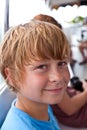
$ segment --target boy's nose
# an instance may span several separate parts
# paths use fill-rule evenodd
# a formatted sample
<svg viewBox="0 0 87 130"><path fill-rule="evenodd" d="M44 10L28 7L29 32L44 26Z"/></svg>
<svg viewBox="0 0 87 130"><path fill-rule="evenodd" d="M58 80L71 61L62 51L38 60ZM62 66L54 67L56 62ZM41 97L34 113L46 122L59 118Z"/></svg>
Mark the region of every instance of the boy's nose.
<svg viewBox="0 0 87 130"><path fill-rule="evenodd" d="M62 79L62 75L59 71L58 73L58 70L54 70L50 72L49 76L49 80L52 82L60 81Z"/></svg>

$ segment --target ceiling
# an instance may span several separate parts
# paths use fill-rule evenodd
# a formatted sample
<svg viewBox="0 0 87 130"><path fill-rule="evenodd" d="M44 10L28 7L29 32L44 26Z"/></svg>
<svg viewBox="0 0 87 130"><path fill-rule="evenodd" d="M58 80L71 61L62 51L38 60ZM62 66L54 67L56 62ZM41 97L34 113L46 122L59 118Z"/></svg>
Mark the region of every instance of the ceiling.
<svg viewBox="0 0 87 130"><path fill-rule="evenodd" d="M78 6L83 5L87 5L87 0L45 0L46 4L48 4L48 5L51 9L55 9L53 8L58 9L59 5L60 6L72 5L77 4Z"/></svg>

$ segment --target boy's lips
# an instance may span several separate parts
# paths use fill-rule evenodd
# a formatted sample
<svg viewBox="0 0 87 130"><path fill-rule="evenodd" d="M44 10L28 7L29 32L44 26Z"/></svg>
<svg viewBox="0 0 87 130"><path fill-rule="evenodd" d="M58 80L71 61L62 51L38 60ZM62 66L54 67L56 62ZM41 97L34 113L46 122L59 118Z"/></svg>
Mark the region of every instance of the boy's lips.
<svg viewBox="0 0 87 130"><path fill-rule="evenodd" d="M57 87L59 88L47 89L43 89L46 91L52 93L58 93L62 91L63 87Z"/></svg>

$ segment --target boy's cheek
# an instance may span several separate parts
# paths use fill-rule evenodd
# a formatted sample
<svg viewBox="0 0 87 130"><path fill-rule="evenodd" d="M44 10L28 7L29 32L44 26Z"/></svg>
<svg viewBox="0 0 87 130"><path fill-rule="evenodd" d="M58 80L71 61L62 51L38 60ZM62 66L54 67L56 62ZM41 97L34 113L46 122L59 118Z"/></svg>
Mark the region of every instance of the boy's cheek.
<svg viewBox="0 0 87 130"><path fill-rule="evenodd" d="M66 73L65 75L65 79L67 85L68 84L70 80L70 73Z"/></svg>

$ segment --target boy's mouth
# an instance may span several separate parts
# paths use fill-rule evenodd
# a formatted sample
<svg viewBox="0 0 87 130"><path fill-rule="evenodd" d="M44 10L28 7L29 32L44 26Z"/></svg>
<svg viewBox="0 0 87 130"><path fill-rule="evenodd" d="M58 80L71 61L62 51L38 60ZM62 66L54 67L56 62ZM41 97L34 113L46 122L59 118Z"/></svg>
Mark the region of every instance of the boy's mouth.
<svg viewBox="0 0 87 130"><path fill-rule="evenodd" d="M58 93L57 94L61 92L63 89L63 87L57 87L59 88L47 89L43 89L46 91L50 93L56 93L54 94Z"/></svg>

